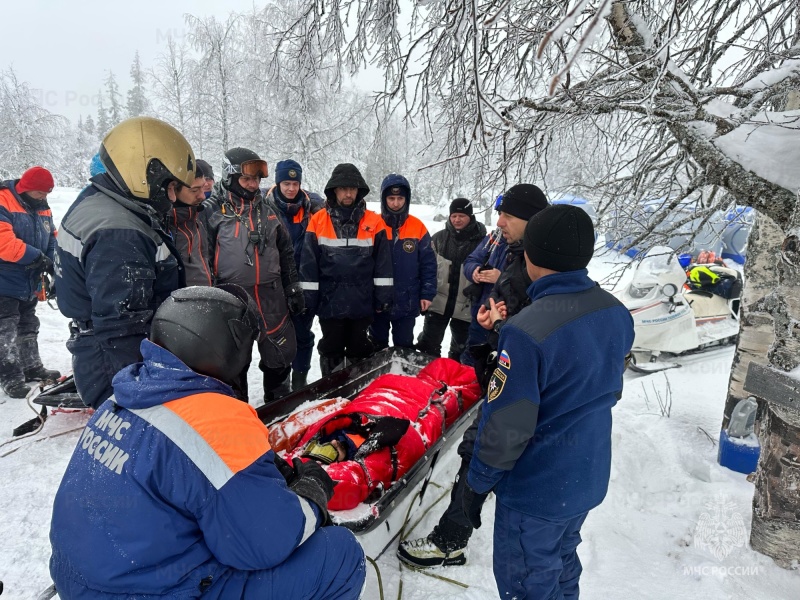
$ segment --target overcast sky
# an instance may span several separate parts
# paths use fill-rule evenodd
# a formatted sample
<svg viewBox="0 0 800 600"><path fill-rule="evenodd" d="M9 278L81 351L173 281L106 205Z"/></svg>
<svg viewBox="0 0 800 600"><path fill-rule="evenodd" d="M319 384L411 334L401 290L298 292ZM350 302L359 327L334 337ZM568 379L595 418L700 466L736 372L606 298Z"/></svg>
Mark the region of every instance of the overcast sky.
<svg viewBox="0 0 800 600"><path fill-rule="evenodd" d="M137 49L144 68L151 69L157 56L165 50L167 36L171 33L177 39L185 33L184 15L187 11L196 16L213 15L223 20L232 12L246 12L253 8L254 0L194 0L190 2L177 2L166 0L133 0L129 2L90 0L71 2L67 0L3 0L0 12L3 31L0 37L0 70L13 67L19 79L29 83L43 106L52 112L62 114L77 122L79 114L97 116L96 97L108 70L114 71L124 101L130 80L129 71Z"/></svg>

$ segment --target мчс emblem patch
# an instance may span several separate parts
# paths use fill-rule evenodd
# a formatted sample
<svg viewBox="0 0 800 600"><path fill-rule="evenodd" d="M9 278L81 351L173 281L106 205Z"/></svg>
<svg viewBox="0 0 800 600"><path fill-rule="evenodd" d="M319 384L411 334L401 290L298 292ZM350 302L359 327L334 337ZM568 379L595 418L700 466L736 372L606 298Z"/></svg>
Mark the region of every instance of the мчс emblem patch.
<svg viewBox="0 0 800 600"><path fill-rule="evenodd" d="M296 179L297 177L297 171L293 169L290 169L287 174L292 179Z"/></svg>
<svg viewBox="0 0 800 600"><path fill-rule="evenodd" d="M415 251L416 247L416 240L411 239L407 239L403 241L403 243L402 247L404 251L408 253L412 253Z"/></svg>
<svg viewBox="0 0 800 600"><path fill-rule="evenodd" d="M493 373L488 386L488 402L490 402L497 398L501 393L507 378L507 375L498 368Z"/></svg>

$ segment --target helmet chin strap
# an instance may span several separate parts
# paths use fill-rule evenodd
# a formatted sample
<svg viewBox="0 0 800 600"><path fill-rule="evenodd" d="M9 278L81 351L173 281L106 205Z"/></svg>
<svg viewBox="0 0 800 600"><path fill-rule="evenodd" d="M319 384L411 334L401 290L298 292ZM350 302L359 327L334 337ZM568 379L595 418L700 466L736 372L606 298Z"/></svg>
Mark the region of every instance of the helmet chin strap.
<svg viewBox="0 0 800 600"><path fill-rule="evenodd" d="M156 211L161 216L165 216L173 207L173 203L169 198L166 189L162 188L158 188L160 189L151 196L149 203Z"/></svg>

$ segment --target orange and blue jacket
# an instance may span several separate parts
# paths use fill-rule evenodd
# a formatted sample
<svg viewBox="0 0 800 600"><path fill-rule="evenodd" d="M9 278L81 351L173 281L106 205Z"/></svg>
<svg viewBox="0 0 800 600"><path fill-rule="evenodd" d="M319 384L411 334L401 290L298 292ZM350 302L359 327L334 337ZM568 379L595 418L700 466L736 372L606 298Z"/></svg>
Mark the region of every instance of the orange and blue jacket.
<svg viewBox="0 0 800 600"><path fill-rule="evenodd" d="M82 432L55 498L50 537L53 551L49 570L61 597L115 598L134 593L138 597L196 597L203 581L217 581L231 571L257 571L281 565L319 526L321 519L319 508L291 491L275 465L266 427L259 421L252 407L233 398L231 388L218 380L195 373L166 350L146 340L140 345L144 361L121 370L114 379L114 397L101 405Z"/></svg>
<svg viewBox="0 0 800 600"><path fill-rule="evenodd" d="M381 187L381 200L382 218L386 224L392 249L394 294L391 318L417 317L420 313L420 300L433 300L437 291L437 260L431 244L431 237L422 221L409 214L411 195L410 190L403 208L399 213L389 210L386 203L386 197L390 188L394 186L404 186L408 191L411 185L402 175L392 174L385 178Z"/></svg>
<svg viewBox="0 0 800 600"><path fill-rule="evenodd" d="M12 297L22 300L33 300L40 282L36 280L35 273L25 267L35 260L41 253L53 260L55 245L55 228L50 208L44 201L39 208L31 206L16 192L15 185L18 180L9 180L0 183L0 296Z"/></svg>
<svg viewBox="0 0 800 600"><path fill-rule="evenodd" d="M392 306L393 298L392 260L389 236L384 222L380 215L366 209L366 202L359 200L351 212L335 205L314 214L309 222L302 254L300 270L300 281L304 291L306 307L322 319L359 319L373 315L376 309L387 310Z"/></svg>

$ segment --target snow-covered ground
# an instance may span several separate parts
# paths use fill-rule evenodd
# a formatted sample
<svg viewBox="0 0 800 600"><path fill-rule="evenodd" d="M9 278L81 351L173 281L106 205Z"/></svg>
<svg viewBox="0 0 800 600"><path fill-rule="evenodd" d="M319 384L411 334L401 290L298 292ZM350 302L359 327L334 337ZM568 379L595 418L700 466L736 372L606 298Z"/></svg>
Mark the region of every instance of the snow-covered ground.
<svg viewBox="0 0 800 600"><path fill-rule="evenodd" d="M605 502L591 513L582 531L584 541L578 550L585 569L581 582L583 599L670 600L677 598L785 600L800 598L800 572L780 569L770 559L752 551L747 544L753 487L744 476L716 465L716 447L733 351L732 347L681 359L682 368L647 376L627 374L623 397L615 410L614 449L611 486ZM48 565L50 550L48 537L52 500L86 417L85 412L53 415L37 436L11 442L11 429L33 415L24 400L0 397L0 546L0 577L5 587L3 598L33 598L49 584ZM457 580L469 588L401 568L395 556L396 539L377 557L396 532L381 526L362 539L369 554L378 561L385 598L397 598L399 585L405 600L446 598L473 600L498 597L492 574L491 556L494 501L491 497L484 508L484 525L472 538L467 566L434 570L433 574ZM448 490L459 461L453 449L437 465L423 506L413 508L408 522L422 521L408 534L415 538L428 533L444 508L446 497L423 516L425 509ZM37 311L42 322L40 344L45 366L67 371L71 365L64 343L67 337L66 319L43 303ZM621 258L598 255L589 267L594 278L602 279L620 265ZM50 197L57 222L78 192L59 188ZM412 213L423 219L433 233L444 225L433 221L434 208L412 206ZM367 599L380 597L375 570L368 565ZM260 390L260 373L255 365L250 373L250 390ZM698 525L709 520L715 527L713 537ZM318 364L312 364L312 377L319 377ZM659 405L671 404L668 417Z"/></svg>

